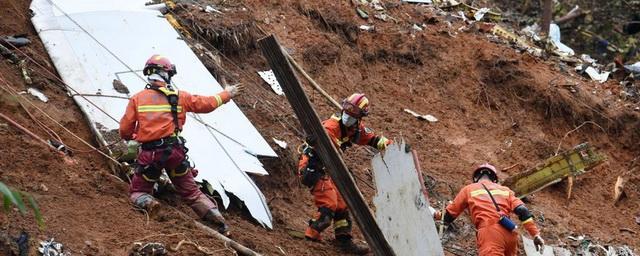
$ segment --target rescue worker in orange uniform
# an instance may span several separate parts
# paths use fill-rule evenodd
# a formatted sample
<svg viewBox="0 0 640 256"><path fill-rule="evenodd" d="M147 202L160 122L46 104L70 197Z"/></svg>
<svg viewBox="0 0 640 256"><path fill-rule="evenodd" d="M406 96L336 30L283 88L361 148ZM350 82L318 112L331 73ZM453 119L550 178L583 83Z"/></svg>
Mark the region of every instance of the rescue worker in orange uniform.
<svg viewBox="0 0 640 256"><path fill-rule="evenodd" d="M302 150L298 166L298 170L303 184L309 187L314 198L314 203L318 209L305 232L305 237L310 240L321 241L321 233L333 223L337 246L343 251L348 253L365 254L369 252L369 248L363 245L355 244L351 238L352 224L347 206L330 177L325 173L324 166L314 150L315 140L311 138L307 138ZM364 94L356 93L344 100L342 104L342 111L333 115L322 123L327 133L336 147L345 150L354 144L371 146L383 151L392 141L381 135L376 134L364 125L362 118L368 114L369 101Z"/></svg>
<svg viewBox="0 0 640 256"><path fill-rule="evenodd" d="M537 249L542 249L544 242L536 225L533 216L521 200L516 197L514 192L507 187L499 185L495 167L487 163L479 166L473 173L473 183L464 187L457 195L452 203L447 206L444 216L437 210L434 214L434 219L443 221L446 226L454 221L465 209L469 209L472 221L477 229L478 256L516 256L518 249L518 236L515 223L510 218L511 213L515 213L527 231L534 239L534 243Z"/></svg>
<svg viewBox="0 0 640 256"><path fill-rule="evenodd" d="M221 92L213 96L205 96L193 95L181 90L175 90L171 84L171 79L176 73L176 68L167 58L159 55L154 55L146 62L143 72L148 78L148 83L144 90L139 92L130 98L126 111L120 122L119 134L124 140L135 140L141 144L136 161L138 166L132 178L129 189L130 199L133 204L152 213L156 212L160 204L152 195L154 184L165 170L182 199L186 201L199 217L216 225L219 232L225 235L229 235L229 228L215 203L202 193L195 182L190 163L186 154L188 150L185 146L185 140L179 135L186 120L186 112L203 113L209 113L227 102L239 92L239 88L234 86L228 86Z"/></svg>

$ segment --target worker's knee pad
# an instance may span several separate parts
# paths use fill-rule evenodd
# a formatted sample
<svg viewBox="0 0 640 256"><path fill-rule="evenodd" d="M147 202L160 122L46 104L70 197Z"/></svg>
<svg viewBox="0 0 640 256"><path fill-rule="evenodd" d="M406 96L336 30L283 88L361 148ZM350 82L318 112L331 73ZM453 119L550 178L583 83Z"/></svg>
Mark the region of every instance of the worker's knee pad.
<svg viewBox="0 0 640 256"><path fill-rule="evenodd" d="M174 177L179 177L184 176L188 172L190 168L190 164L188 160L186 159L184 159L180 164L179 166L169 172L169 176L173 178Z"/></svg>
<svg viewBox="0 0 640 256"><path fill-rule="evenodd" d="M330 209L325 207L322 207L317 210L320 214L320 215L317 219L309 221L309 226L314 229L320 232L324 230L329 227L334 216L334 214Z"/></svg>
<svg viewBox="0 0 640 256"><path fill-rule="evenodd" d="M151 182L156 182L161 175L162 173L162 169L158 168L153 165L147 165L145 166L140 166L137 168L137 172L140 173L145 180Z"/></svg>
<svg viewBox="0 0 640 256"><path fill-rule="evenodd" d="M153 200L156 200L149 194L143 194L134 200L134 205L138 207L143 209L147 207Z"/></svg>

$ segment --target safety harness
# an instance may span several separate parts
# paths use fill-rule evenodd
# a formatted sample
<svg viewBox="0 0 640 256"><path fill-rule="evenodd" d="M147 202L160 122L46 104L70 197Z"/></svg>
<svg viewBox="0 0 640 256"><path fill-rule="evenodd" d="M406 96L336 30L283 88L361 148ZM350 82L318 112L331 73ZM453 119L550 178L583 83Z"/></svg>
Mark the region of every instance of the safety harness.
<svg viewBox="0 0 640 256"><path fill-rule="evenodd" d="M174 133L177 137L181 131L179 126L178 111L178 106L179 98L178 91L174 90L170 88L163 86L159 86L148 84L145 87L145 89L149 89L157 91L165 95L171 108L171 113L173 118L174 128Z"/></svg>
<svg viewBox="0 0 640 256"><path fill-rule="evenodd" d="M152 166L143 167L143 177L149 181L155 181L160 176L161 171L173 150L173 146L177 144L183 146L185 153L189 150L184 146L185 140L180 135L181 130L179 125L178 110L179 95L177 91L172 88L147 84L144 89L154 90L165 95L170 106L170 108L174 125L174 135L151 142L144 143L140 146L146 150L152 150L160 148L163 148L162 156L152 169L148 168ZM180 176L184 174L189 166L187 157L185 157L185 162L179 167L185 171L177 174L178 170L172 170L172 176Z"/></svg>

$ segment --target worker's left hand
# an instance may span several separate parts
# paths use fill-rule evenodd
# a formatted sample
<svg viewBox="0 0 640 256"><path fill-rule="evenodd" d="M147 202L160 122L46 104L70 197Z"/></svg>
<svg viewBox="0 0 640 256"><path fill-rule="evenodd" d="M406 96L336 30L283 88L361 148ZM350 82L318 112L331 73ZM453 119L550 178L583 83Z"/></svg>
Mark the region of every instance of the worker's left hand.
<svg viewBox="0 0 640 256"><path fill-rule="evenodd" d="M536 248L536 250L542 252L545 243L543 239L542 239L540 235L538 235L534 237L534 244Z"/></svg>

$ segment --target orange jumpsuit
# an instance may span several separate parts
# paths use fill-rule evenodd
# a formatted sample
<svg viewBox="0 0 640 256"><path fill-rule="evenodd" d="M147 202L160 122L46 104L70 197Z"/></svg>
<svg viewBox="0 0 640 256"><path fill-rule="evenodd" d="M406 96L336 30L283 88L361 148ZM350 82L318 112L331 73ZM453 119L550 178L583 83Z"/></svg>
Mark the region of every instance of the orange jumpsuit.
<svg viewBox="0 0 640 256"><path fill-rule="evenodd" d="M321 240L320 232L327 228L333 219L334 230L336 238L343 237L351 238L351 229L352 225L349 215L347 206L329 175L323 174L311 189L315 204L318 208L318 212L314 216L305 232L306 237L313 240ZM353 144L364 145L368 145L382 150L386 148L392 141L381 135L377 135L371 130L365 127L363 122L359 121L357 128L355 126L350 128L343 125L340 120L340 115L336 114L322 123L326 131L330 138L338 148L344 150ZM309 162L314 162L314 165L321 165L321 161L316 157L303 154L300 159L298 169L301 170L309 167ZM312 167L318 171L322 171L323 167L316 166Z"/></svg>
<svg viewBox="0 0 640 256"><path fill-rule="evenodd" d="M508 188L487 180L480 180L482 181L465 186L457 195L452 203L446 209L447 213L456 219L465 209L469 208L471 219L477 230L477 243L479 256L514 256L517 254L518 240L518 236L516 232L510 232L499 224L500 215L488 194L481 184L483 184L490 190L500 209L503 215L510 216L514 209L519 206L524 204L521 200L516 197L514 192ZM522 223L529 234L533 237L539 234L539 230L533 220L533 216L527 219L522 221Z"/></svg>
<svg viewBox="0 0 640 256"><path fill-rule="evenodd" d="M145 145L153 144L160 140L175 139L177 136L170 104L167 98L163 93L150 89L145 89L130 98L125 114L120 121L119 131L122 138L126 140L134 139L142 144L140 151L136 160L138 167L131 180L129 191L130 200L135 204L140 199L150 196L153 191L154 185L164 169L168 174L178 193L183 199L200 217L204 217L210 209L216 209L217 205L201 192L194 180L194 175L191 171L190 165L186 155L187 150L182 143L169 144L162 143L157 147L145 148ZM213 96L206 96L192 95L184 91L178 91L178 122L180 131L186 120L186 112L208 113L230 100L230 94L225 91ZM154 85L164 87L164 83L155 81Z"/></svg>

